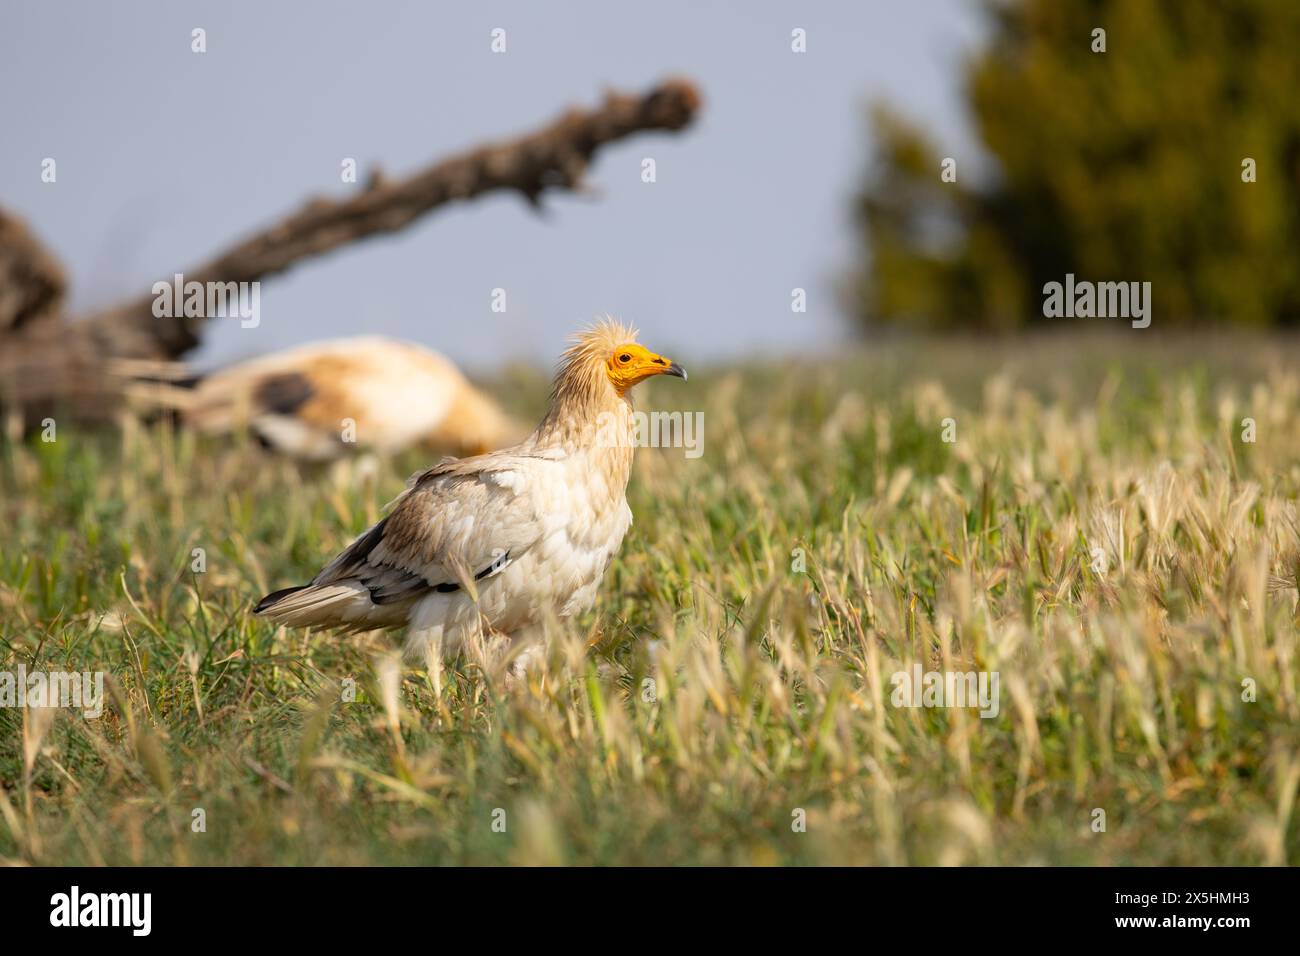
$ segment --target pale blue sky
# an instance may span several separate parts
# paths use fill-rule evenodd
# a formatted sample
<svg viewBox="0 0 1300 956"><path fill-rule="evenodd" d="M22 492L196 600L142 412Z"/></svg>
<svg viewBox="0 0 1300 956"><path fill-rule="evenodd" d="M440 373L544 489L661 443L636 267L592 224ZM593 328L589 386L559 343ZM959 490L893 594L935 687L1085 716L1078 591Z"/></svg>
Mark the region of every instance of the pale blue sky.
<svg viewBox="0 0 1300 956"><path fill-rule="evenodd" d="M849 205L867 159L865 103L881 95L921 120L954 155L972 144L960 100L960 65L982 31L970 0L863 0L859 2L448 2L434 3L10 1L0 35L0 204L23 214L70 269L76 308L136 295L316 194L341 195L340 162L346 156L398 176L460 149L534 128L571 104L594 105L605 87L638 91L673 73L695 79L707 99L700 122L687 133L638 136L600 152L589 174L600 200L552 194L543 220L513 194L442 208L396 236L378 238L311 261L262 284L261 326L242 330L237 319L216 320L195 360L206 365L322 337L375 332L418 340L480 371L512 359L553 362L567 334L597 313L611 312L639 325L649 345L693 360L825 350L850 335L833 290L857 252ZM808 314L790 313L790 289L808 289ZM808 53L789 51L793 27L808 30ZM492 28L507 30L508 53L489 52ZM507 289L508 313L490 312L492 288ZM56 158L58 183L40 182L42 158ZM207 53L190 52L192 28L207 29ZM640 162L655 157L659 181L641 183Z"/></svg>

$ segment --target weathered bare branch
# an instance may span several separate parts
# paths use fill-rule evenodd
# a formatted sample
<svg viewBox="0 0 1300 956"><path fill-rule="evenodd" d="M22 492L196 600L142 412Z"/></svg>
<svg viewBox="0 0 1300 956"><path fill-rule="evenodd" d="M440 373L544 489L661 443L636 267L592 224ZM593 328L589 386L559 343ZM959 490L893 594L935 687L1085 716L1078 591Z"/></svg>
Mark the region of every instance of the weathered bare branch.
<svg viewBox="0 0 1300 956"><path fill-rule="evenodd" d="M21 219L0 210L0 336L34 321L58 314L66 287L64 271L58 261L35 236Z"/></svg>
<svg viewBox="0 0 1300 956"><path fill-rule="evenodd" d="M282 272L298 262L367 237L398 231L419 217L444 204L502 190L515 190L535 205L546 188L578 189L593 154L601 146L640 131L681 129L690 123L700 104L699 94L688 81L670 81L641 96L611 93L594 110L571 109L554 122L531 135L478 148L441 162L404 179L390 181L382 175L373 175L364 191L340 200L314 199L280 222L245 239L202 266L184 272L186 281L250 282ZM90 321L120 330L113 335L125 348L117 353L125 357L176 357L199 343L198 318L158 320L152 313L152 296L146 295L93 317Z"/></svg>

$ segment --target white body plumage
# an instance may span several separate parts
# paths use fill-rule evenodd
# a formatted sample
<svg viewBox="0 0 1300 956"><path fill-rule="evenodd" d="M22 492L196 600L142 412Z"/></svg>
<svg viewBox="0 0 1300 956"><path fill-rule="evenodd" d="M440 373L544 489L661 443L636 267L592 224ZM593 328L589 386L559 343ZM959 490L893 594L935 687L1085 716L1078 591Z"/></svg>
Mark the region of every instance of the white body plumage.
<svg viewBox="0 0 1300 956"><path fill-rule="evenodd" d="M627 389L648 375L666 373L686 377L679 366L633 343L633 331L609 322L586 334L570 352L557 380L550 410L536 430L519 445L495 453L447 462L413 478L386 516L325 567L309 585L267 595L256 612L291 626L340 626L355 629L407 626L405 651L414 660L436 653L455 654L473 637L502 634L517 643L535 636L549 614L567 618L592 606L604 572L633 521L625 494L632 458L632 414Z"/></svg>

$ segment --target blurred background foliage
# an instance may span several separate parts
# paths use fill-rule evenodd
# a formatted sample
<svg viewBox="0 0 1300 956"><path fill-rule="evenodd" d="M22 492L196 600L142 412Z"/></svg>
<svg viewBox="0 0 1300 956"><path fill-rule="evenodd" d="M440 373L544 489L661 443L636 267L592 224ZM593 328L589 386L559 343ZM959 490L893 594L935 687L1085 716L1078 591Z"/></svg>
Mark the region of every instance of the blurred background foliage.
<svg viewBox="0 0 1300 956"><path fill-rule="evenodd" d="M876 151L855 209L866 249L852 283L853 310L862 325L1011 330L1056 321L1043 317L1043 285L1073 272L1079 281L1151 281L1154 321L1160 327L1225 323L1256 326L1295 326L1300 320L1300 8L1296 0L1178 0L1087 0L983 0L990 40L965 68L965 94L985 156L956 155L921 126L878 101L869 116ZM944 158L956 159L956 182L940 181ZM1243 161L1254 159L1256 182L1243 182ZM1092 52L1096 28L1105 29L1105 52Z"/></svg>

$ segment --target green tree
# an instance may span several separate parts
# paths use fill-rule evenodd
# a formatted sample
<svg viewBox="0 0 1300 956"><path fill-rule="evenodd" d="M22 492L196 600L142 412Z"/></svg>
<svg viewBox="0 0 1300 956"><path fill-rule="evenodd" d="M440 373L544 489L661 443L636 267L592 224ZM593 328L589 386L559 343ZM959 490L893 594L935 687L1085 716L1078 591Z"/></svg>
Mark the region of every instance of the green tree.
<svg viewBox="0 0 1300 956"><path fill-rule="evenodd" d="M872 107L871 122L876 154L857 207L866 249L853 285L854 307L864 324L891 323L940 328L1017 328L1043 322L1043 285L1072 273L1081 281L1151 281L1156 326L1223 321L1253 325L1300 324L1300 2L1290 0L1086 0L984 0L989 43L965 68L966 95L985 156L962 156L881 103ZM941 161L956 159L957 182L941 181ZM1256 182L1243 182L1243 160L1254 159ZM1105 52L1094 52L1096 29L1105 30Z"/></svg>

